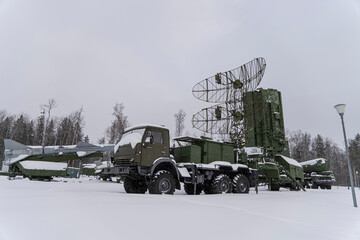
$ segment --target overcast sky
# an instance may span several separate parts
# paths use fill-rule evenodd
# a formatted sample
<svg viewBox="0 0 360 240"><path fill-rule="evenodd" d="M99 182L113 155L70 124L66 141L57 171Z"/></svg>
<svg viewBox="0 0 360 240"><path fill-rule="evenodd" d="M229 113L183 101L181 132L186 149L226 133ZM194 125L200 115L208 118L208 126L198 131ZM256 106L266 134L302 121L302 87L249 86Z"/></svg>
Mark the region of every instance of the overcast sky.
<svg viewBox="0 0 360 240"><path fill-rule="evenodd" d="M106 127L110 125L112 109L116 102L125 104L125 112L131 124L145 123L162 124L174 131L174 115L181 107L187 114L185 130L192 134L191 117L201 109L212 105L200 101L192 96L192 88L198 82L217 73L235 68L257 57L265 57L267 66L260 88L277 88L282 94L286 129L307 131L314 136L318 133L339 143L343 142L340 120L333 106L339 103L347 104L345 116L348 138L353 138L360 130L360 79L358 75L360 67L360 0L253 1L192 1L145 1L45 0L0 0L0 108L12 113L26 113L35 118L40 114L40 105L52 98L56 99L58 107L53 110L53 115L62 116L84 107L86 126L85 132L93 143L103 135Z"/></svg>

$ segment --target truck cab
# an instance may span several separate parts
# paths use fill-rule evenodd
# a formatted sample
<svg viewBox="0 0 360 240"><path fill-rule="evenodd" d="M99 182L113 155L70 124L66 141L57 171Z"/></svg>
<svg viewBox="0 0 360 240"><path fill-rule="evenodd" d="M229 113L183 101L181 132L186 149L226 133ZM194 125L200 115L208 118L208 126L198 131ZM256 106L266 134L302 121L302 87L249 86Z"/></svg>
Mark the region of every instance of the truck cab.
<svg viewBox="0 0 360 240"><path fill-rule="evenodd" d="M145 193L148 188L150 193L158 194L165 193L172 194L176 189L180 189L179 173L175 161L170 158L170 147L169 130L163 126L149 125L139 125L126 129L120 141L114 146L113 167L104 169L104 174L116 176L121 176L124 181L124 187L127 193Z"/></svg>
<svg viewBox="0 0 360 240"><path fill-rule="evenodd" d="M141 125L126 129L120 141L115 145L114 152L114 166L138 166L151 167L155 159L162 158L170 158L169 147L169 133L168 129L160 126L150 126Z"/></svg>

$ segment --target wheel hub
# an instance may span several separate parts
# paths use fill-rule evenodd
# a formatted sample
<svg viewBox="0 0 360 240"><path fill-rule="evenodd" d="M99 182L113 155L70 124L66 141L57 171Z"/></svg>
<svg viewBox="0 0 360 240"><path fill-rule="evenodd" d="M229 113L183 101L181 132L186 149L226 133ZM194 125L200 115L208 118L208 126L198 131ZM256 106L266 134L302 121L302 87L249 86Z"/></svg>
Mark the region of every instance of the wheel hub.
<svg viewBox="0 0 360 240"><path fill-rule="evenodd" d="M220 186L221 193L222 192L227 192L229 189L229 184L227 182L223 181Z"/></svg>
<svg viewBox="0 0 360 240"><path fill-rule="evenodd" d="M170 181L167 179L162 179L159 183L159 188L160 192L165 193L170 190L171 185Z"/></svg>

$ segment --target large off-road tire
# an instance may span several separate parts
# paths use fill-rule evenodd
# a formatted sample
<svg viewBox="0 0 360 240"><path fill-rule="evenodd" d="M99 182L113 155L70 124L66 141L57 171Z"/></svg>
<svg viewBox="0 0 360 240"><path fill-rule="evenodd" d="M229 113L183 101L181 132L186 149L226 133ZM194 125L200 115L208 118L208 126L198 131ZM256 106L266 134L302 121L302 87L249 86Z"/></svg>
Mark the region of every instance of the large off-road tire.
<svg viewBox="0 0 360 240"><path fill-rule="evenodd" d="M150 182L148 187L150 195L151 194L173 194L175 190L175 180L172 174L168 171L164 170L159 170L153 177Z"/></svg>
<svg viewBox="0 0 360 240"><path fill-rule="evenodd" d="M314 183L313 183L311 187L311 189L318 189L318 185Z"/></svg>
<svg viewBox="0 0 360 240"><path fill-rule="evenodd" d="M273 191L279 191L280 189L280 184L278 183L272 183L270 186L270 190Z"/></svg>
<svg viewBox="0 0 360 240"><path fill-rule="evenodd" d="M327 189L331 190L332 186L331 185L327 185L326 188Z"/></svg>
<svg viewBox="0 0 360 240"><path fill-rule="evenodd" d="M232 182L232 187L233 193L249 193L250 186L248 178L244 175L243 174L239 174L235 176Z"/></svg>
<svg viewBox="0 0 360 240"><path fill-rule="evenodd" d="M147 183L145 181L141 180L137 181L137 193L144 194L147 190Z"/></svg>
<svg viewBox="0 0 360 240"><path fill-rule="evenodd" d="M141 180L136 180L129 178L131 177L126 177L124 180L124 188L127 193L140 193L144 194L147 190L146 182Z"/></svg>
<svg viewBox="0 0 360 240"><path fill-rule="evenodd" d="M184 185L184 189L187 194L190 195L194 195L194 184L189 183L185 183ZM196 187L196 195L198 195L202 192L203 188L202 184L197 184Z"/></svg>
<svg viewBox="0 0 360 240"><path fill-rule="evenodd" d="M220 174L213 179L210 186L210 192L208 193L214 194L227 193L231 193L232 191L232 186L230 178L226 175L224 174Z"/></svg>

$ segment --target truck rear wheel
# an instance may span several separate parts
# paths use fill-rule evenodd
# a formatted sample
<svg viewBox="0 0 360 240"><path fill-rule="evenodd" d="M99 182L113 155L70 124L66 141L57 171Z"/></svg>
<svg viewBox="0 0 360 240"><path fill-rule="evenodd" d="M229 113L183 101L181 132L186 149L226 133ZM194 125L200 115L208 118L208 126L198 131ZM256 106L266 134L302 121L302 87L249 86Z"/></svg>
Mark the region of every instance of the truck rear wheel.
<svg viewBox="0 0 360 240"><path fill-rule="evenodd" d="M230 178L226 175L225 174L221 174L217 176L213 179L213 180L210 187L210 192L211 194L230 193L232 192L232 186Z"/></svg>
<svg viewBox="0 0 360 240"><path fill-rule="evenodd" d="M233 193L249 193L249 191L250 185L248 180L247 177L242 174L239 174L235 176L232 182L232 185Z"/></svg>
<svg viewBox="0 0 360 240"><path fill-rule="evenodd" d="M189 183L185 183L187 184L184 184L184 188L185 192L189 195L194 195L194 186L195 188L194 184ZM201 184L197 184L196 187L196 195L199 195L202 191L203 188Z"/></svg>
<svg viewBox="0 0 360 240"><path fill-rule="evenodd" d="M141 180L136 180L129 178L131 177L126 177L124 180L124 188L127 193L140 193L144 194L147 190L146 182Z"/></svg>
<svg viewBox="0 0 360 240"><path fill-rule="evenodd" d="M154 176L151 180L149 186L148 185L149 193L152 194L173 194L175 190L175 180L172 174L168 171L164 170L159 170Z"/></svg>

